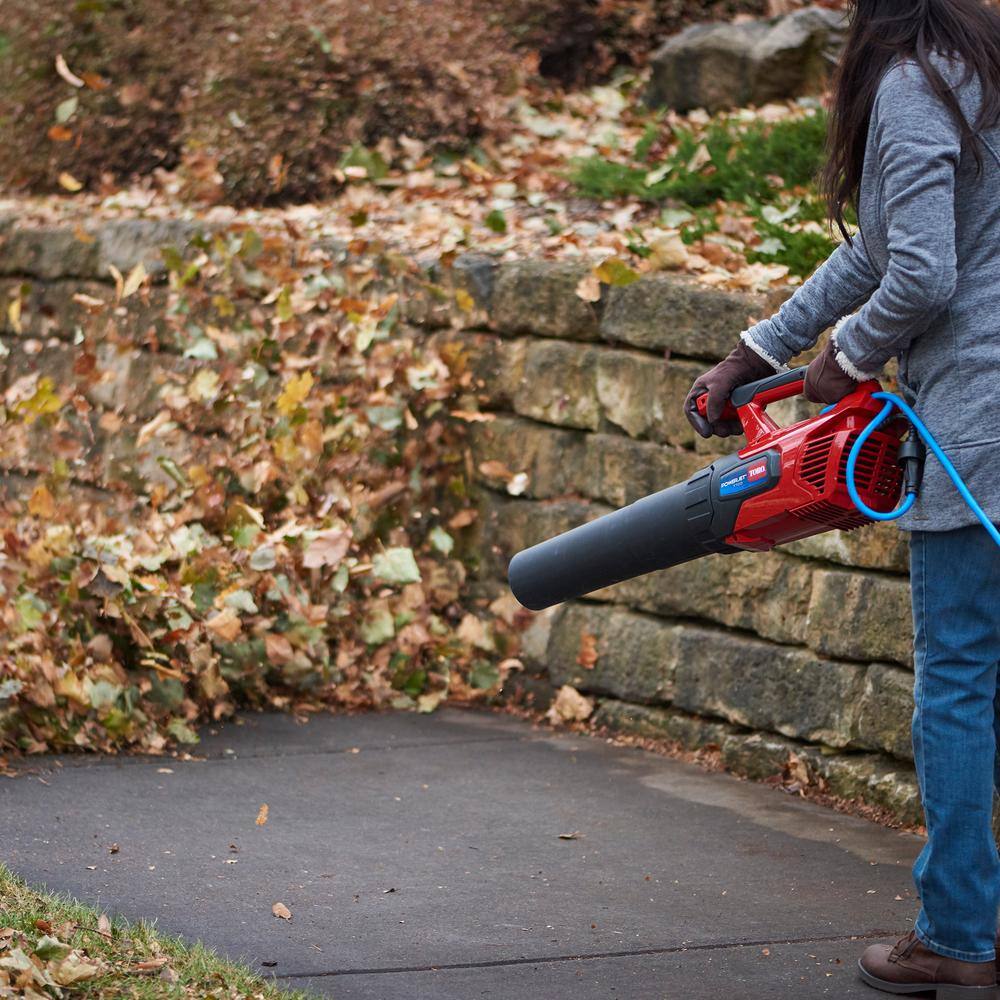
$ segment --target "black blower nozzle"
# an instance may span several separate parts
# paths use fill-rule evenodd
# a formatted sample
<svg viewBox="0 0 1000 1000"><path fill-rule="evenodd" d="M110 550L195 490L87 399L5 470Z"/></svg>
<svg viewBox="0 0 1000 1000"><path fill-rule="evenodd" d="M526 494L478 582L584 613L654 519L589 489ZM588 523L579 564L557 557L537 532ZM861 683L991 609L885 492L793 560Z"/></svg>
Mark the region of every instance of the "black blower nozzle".
<svg viewBox="0 0 1000 1000"><path fill-rule="evenodd" d="M632 578L698 558L711 552L732 551L728 545L720 542L720 527L713 524L713 514L720 513L710 497L713 478L739 460L727 457L685 481L518 553L511 561L508 573L509 583L516 598L526 608L537 611Z"/></svg>

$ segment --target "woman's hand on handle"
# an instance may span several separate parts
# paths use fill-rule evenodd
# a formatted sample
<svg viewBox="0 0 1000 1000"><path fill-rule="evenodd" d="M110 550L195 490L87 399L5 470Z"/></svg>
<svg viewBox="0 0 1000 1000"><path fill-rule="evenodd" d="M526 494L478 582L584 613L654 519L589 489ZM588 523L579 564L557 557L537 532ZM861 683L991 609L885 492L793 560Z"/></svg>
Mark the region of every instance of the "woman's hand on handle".
<svg viewBox="0 0 1000 1000"><path fill-rule="evenodd" d="M743 429L739 420L723 419L722 415L732 393L738 387L774 374L775 368L741 341L725 359L695 381L685 401L684 410L688 420L699 435L704 438L715 436L724 437L743 434ZM704 393L708 393L707 416L702 416L697 407L697 398Z"/></svg>
<svg viewBox="0 0 1000 1000"><path fill-rule="evenodd" d="M831 336L823 350L808 366L803 391L806 398L813 403L833 404L838 402L858 387L859 383L843 369L837 359L837 348L835 339Z"/></svg>

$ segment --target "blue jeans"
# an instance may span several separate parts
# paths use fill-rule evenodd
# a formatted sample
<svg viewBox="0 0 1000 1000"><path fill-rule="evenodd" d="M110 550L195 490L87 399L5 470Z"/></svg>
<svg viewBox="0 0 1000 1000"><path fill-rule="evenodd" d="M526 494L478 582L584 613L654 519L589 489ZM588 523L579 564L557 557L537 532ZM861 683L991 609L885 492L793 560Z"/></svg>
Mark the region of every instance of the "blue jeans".
<svg viewBox="0 0 1000 1000"><path fill-rule="evenodd" d="M919 939L935 953L965 961L993 961L1000 893L1000 858L991 828L994 783L1000 789L1000 692L997 685L1000 662L1000 550L979 525L946 532L913 532L911 544L911 576L915 634L915 708L912 733L915 759L929 840L914 866L914 881L923 906L915 927Z"/></svg>

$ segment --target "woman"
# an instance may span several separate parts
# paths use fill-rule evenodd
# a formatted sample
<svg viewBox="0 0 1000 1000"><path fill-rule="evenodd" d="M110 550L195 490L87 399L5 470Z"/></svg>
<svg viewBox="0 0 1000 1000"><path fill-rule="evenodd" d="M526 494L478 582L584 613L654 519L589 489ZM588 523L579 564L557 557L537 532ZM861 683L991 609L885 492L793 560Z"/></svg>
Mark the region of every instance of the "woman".
<svg viewBox="0 0 1000 1000"><path fill-rule="evenodd" d="M739 434L740 427L722 419L723 406L735 387L770 374L816 342L822 330L836 323L833 336L808 370L804 392L813 402L834 403L897 356L901 389L938 439L994 523L1000 518L1000 14L980 0L854 0L849 38L837 79L825 182L832 217L847 237L844 214L850 204L857 210L861 234L841 245L775 316L749 329L729 357L696 381L684 408L701 436ZM1000 861L991 829L993 783L1000 784L997 750L1000 737L1000 553L931 457L918 504L902 523L910 530L916 673L913 745L929 837L913 873L923 907L912 932L894 946L874 945L860 959L861 976L871 985L890 993L935 992L939 1000L996 996L995 942L1000 890ZM693 401L708 392L708 420L699 415Z"/></svg>

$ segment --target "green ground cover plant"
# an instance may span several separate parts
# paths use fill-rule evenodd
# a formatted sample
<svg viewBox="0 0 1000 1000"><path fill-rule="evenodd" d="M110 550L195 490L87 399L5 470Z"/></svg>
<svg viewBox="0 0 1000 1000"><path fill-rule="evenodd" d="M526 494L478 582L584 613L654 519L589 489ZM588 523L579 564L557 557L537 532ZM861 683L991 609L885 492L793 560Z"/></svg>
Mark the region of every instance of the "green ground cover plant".
<svg viewBox="0 0 1000 1000"><path fill-rule="evenodd" d="M0 992L5 996L39 998L75 997L84 1000L243 1000L310 1000L307 992L281 990L246 967L223 959L200 943L190 945L174 937L158 933L153 925L144 921L132 923L120 917L110 919L101 912L65 896L50 894L31 888L0 863Z"/></svg>
<svg viewBox="0 0 1000 1000"><path fill-rule="evenodd" d="M825 158L826 116L820 109L808 108L803 112L773 122L746 112L720 115L702 124L678 124L668 129L655 120L648 124L640 140L626 156L615 150L576 160L570 168L570 179L580 193L595 200L632 199L666 205L665 220L677 222L686 243L693 243L720 229L720 219L738 209L753 219L758 239L748 252L748 260L787 265L793 275L807 277L837 246L825 223L825 210L814 185Z"/></svg>

